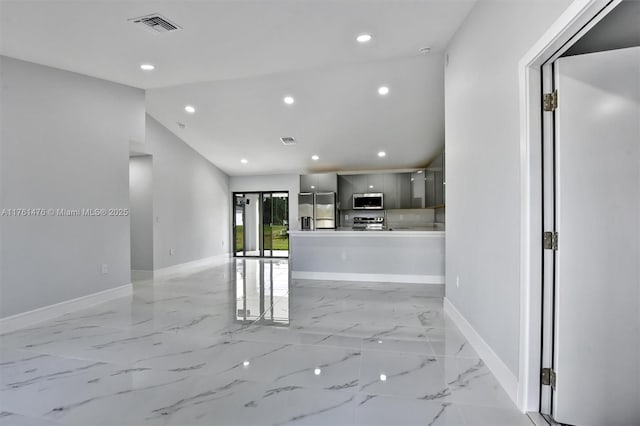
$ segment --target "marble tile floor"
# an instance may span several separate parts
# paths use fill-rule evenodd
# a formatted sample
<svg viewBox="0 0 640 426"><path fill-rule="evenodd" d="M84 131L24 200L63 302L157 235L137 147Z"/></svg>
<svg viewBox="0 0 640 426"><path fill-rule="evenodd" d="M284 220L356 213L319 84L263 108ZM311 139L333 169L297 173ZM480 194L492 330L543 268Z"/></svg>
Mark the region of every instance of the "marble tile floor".
<svg viewBox="0 0 640 426"><path fill-rule="evenodd" d="M518 411L482 361L442 311L443 287L411 284L289 280L287 260L241 259L222 265L134 286L133 296L112 301L0 336L0 425L180 425L506 425L532 425L528 418Z"/></svg>

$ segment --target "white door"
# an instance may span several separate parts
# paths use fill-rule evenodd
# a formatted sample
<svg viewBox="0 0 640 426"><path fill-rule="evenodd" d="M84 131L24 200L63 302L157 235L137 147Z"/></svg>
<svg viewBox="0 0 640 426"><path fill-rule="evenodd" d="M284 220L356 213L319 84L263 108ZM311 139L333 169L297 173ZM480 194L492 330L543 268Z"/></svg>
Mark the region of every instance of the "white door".
<svg viewBox="0 0 640 426"><path fill-rule="evenodd" d="M555 62L555 80L559 103L556 115L556 220L559 246L557 250L554 345L554 369L556 373L556 387L553 398L553 418L559 422L574 425L640 425L640 103L640 47L561 58Z"/></svg>

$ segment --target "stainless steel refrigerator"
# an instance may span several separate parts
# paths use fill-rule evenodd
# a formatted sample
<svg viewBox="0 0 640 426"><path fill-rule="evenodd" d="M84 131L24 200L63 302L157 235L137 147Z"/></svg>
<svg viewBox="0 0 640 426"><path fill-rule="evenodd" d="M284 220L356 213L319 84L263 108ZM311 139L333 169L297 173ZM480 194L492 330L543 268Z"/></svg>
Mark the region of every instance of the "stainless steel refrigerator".
<svg viewBox="0 0 640 426"><path fill-rule="evenodd" d="M315 225L314 220L314 193L299 193L298 196L298 212L299 230L313 230Z"/></svg>
<svg viewBox="0 0 640 426"><path fill-rule="evenodd" d="M322 193L315 193L315 229L336 229L336 192L324 192Z"/></svg>

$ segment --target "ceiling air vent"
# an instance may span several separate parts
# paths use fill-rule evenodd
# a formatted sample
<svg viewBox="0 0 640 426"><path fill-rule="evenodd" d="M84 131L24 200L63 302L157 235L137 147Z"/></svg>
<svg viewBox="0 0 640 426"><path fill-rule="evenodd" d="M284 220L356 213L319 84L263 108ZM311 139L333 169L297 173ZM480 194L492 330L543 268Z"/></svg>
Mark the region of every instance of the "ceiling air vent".
<svg viewBox="0 0 640 426"><path fill-rule="evenodd" d="M163 33L175 31L183 29L157 13L136 18L128 20L136 24L142 25L146 28L154 32Z"/></svg>
<svg viewBox="0 0 640 426"><path fill-rule="evenodd" d="M296 141L294 137L281 137L280 139L284 145L295 145L296 143Z"/></svg>

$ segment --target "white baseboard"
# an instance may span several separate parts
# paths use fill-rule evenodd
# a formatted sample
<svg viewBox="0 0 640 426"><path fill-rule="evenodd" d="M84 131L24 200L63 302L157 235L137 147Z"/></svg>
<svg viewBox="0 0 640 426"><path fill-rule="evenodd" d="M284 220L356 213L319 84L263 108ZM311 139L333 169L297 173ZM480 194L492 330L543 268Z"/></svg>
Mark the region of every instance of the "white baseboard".
<svg viewBox="0 0 640 426"><path fill-rule="evenodd" d="M219 265L229 261L232 257L231 253L225 253L223 254L196 260L158 269L153 271L153 278L165 278L170 276L187 272L193 272L199 268L205 268Z"/></svg>
<svg viewBox="0 0 640 426"><path fill-rule="evenodd" d="M515 404L517 405L518 379L464 317L450 301L445 296L444 301L444 311L452 320L479 355L480 357L495 376L498 381Z"/></svg>
<svg viewBox="0 0 640 426"><path fill-rule="evenodd" d="M131 296L132 292L132 284L125 285L110 289L54 304L0 319L0 334L7 333L58 317L74 311L86 308L118 298Z"/></svg>
<svg viewBox="0 0 640 426"><path fill-rule="evenodd" d="M138 270L132 269L131 272L131 279L132 283L136 282L145 281L149 281L153 279L154 274L152 270Z"/></svg>
<svg viewBox="0 0 640 426"><path fill-rule="evenodd" d="M325 280L334 281L355 281L378 282L408 283L425 284L445 284L445 276L425 275L386 274L341 273L323 272L292 271L292 279L299 279Z"/></svg>

